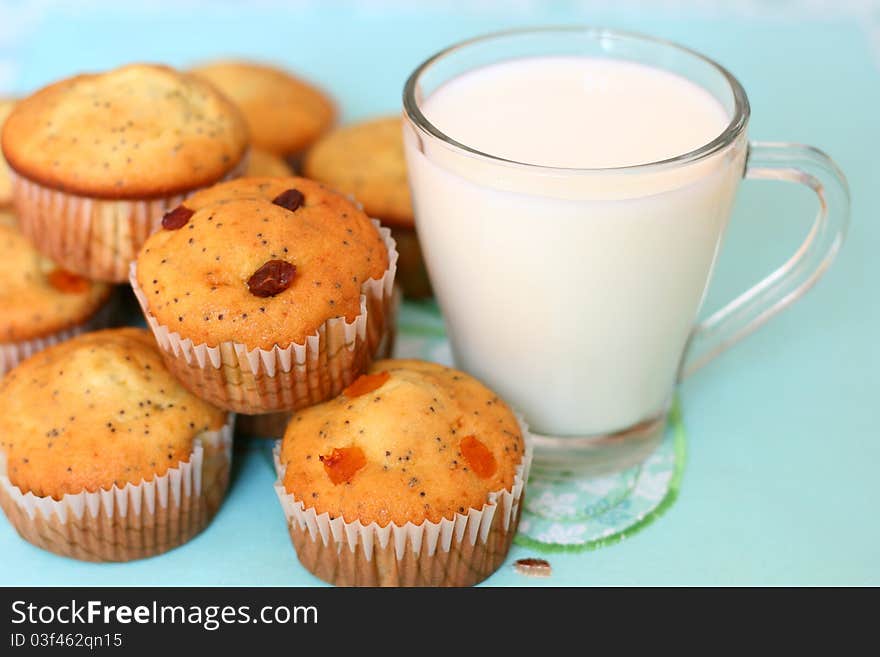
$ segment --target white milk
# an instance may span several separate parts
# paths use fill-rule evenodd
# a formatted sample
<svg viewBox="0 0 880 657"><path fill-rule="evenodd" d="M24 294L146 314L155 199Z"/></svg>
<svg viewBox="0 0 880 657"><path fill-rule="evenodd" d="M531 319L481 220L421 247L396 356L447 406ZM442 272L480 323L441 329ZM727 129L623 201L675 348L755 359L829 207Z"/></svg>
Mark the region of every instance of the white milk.
<svg viewBox="0 0 880 657"><path fill-rule="evenodd" d="M488 160L418 134L407 124L405 142L418 229L435 289L447 322L457 364L484 380L524 413L536 430L550 435L584 435L617 431L662 413L668 406L681 356L698 311L743 168L745 151L743 143L693 164L642 171L572 171L539 168ZM586 57L536 57L505 62L474 70L444 84L421 103L423 113L438 130L470 148L515 162L552 167L596 169L648 163L681 155L709 143L723 132L730 119L720 103L704 89L677 75L635 63Z"/></svg>

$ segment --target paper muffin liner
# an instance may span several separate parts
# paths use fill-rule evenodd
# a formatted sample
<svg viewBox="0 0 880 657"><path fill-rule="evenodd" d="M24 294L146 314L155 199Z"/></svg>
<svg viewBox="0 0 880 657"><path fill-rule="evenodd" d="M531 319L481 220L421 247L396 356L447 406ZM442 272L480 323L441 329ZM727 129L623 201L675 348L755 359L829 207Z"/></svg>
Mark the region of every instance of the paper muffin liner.
<svg viewBox="0 0 880 657"><path fill-rule="evenodd" d="M105 302L87 320L66 329L28 340L0 343L0 379L22 361L47 348L70 339L85 332L93 331L109 327L112 321L113 309L117 300L117 292L113 291Z"/></svg>
<svg viewBox="0 0 880 657"><path fill-rule="evenodd" d="M0 506L21 537L38 547L63 556L94 562L121 562L153 556L182 545L203 530L215 515L225 494L229 477L234 416L230 415L227 424L217 431L205 432L198 436L189 460L148 481L98 491L64 495L61 500L24 493L8 479L5 453L0 452Z"/></svg>
<svg viewBox="0 0 880 657"><path fill-rule="evenodd" d="M479 583L498 569L506 558L518 525L525 485L527 481L533 453L532 441L524 420L518 419L526 445L511 488L490 493L487 502L480 508L473 508L438 522L425 521L419 525L409 522L402 526L391 522L383 528L375 522L366 525L358 521L347 522L341 517L331 518L328 512L320 514L286 491L283 483L284 467L280 462L280 440L273 452L277 476L275 488L285 514L292 542L302 565L322 580L338 586L431 586L435 587L469 586Z"/></svg>
<svg viewBox="0 0 880 657"><path fill-rule="evenodd" d="M325 321L302 345L294 343L284 348L277 345L271 349L251 348L236 341L225 341L213 347L203 343L198 344L161 324L149 310L149 301L137 282L137 263L131 263L130 282L149 326L155 335L167 367L193 393L217 406L239 413L256 414L292 411L333 398L365 370L384 340L393 312L393 284L396 270L397 252L389 231L374 220L388 251L389 267L381 278L368 280L363 284L360 297L360 312L351 323L341 316Z"/></svg>
<svg viewBox="0 0 880 657"><path fill-rule="evenodd" d="M14 202L21 230L40 251L68 270L95 280L117 283L126 282L129 266L150 234L158 228L165 212L181 204L185 198L205 187L194 188L184 193L147 199L104 199L74 195L39 184L10 170ZM242 159L220 182L241 176L246 170L248 158L246 154Z"/></svg>

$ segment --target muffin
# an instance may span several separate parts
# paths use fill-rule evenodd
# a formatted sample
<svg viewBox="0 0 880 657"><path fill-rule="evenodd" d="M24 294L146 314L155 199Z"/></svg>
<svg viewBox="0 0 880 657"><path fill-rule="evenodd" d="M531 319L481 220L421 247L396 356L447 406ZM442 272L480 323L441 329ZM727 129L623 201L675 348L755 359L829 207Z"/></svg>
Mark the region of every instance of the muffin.
<svg viewBox="0 0 880 657"><path fill-rule="evenodd" d="M156 229L164 213L197 189L240 174L246 165L248 134L244 119L234 105L204 80L158 65L134 64L103 73L81 75L52 84L17 103L2 128L2 149L12 171L13 196L22 229L40 251L69 270L92 279L114 282L126 281L129 265L148 235Z"/></svg>
<svg viewBox="0 0 880 657"><path fill-rule="evenodd" d="M302 152L330 128L335 121L336 111L334 103L323 91L279 68L253 62L228 60L212 62L193 69L193 73L209 81L236 103L246 118L254 147L286 158L295 163Z"/></svg>
<svg viewBox="0 0 880 657"><path fill-rule="evenodd" d="M258 149L252 149L250 153L246 174L245 175L249 177L278 177L291 176L293 172L284 159L277 155L269 152Z"/></svg>
<svg viewBox="0 0 880 657"><path fill-rule="evenodd" d="M103 327L109 319L110 310L109 303L112 289L108 284L94 282L60 268L37 252L21 233L11 212L0 211L0 327L0 378L23 359L49 346L65 340L86 330Z"/></svg>
<svg viewBox="0 0 880 657"><path fill-rule="evenodd" d="M186 391L164 367L153 338L146 330L127 328L89 333L49 348L20 364L0 382L0 505L19 534L32 544L58 554L88 561L126 561L162 553L189 540L207 525L219 506L227 485L230 461L231 429L227 415Z"/></svg>
<svg viewBox="0 0 880 657"><path fill-rule="evenodd" d="M244 178L201 191L165 216L162 229L149 238L132 268L131 283L169 367L190 390L220 407L249 414L289 411L334 397L365 369L386 338L396 260L393 239L348 199L312 180L293 178Z"/></svg>
<svg viewBox="0 0 880 657"><path fill-rule="evenodd" d="M277 480L276 489L285 512L292 541L302 564L319 578L337 585L374 586L462 586L475 584L493 573L505 559L518 524L519 506L531 458L531 447L526 429L502 400L471 376L441 365L413 360L386 360L377 362L336 399L295 413L276 453Z"/></svg>
<svg viewBox="0 0 880 657"><path fill-rule="evenodd" d="M399 254L397 279L407 297L420 298L433 295L415 229L414 216L408 183L403 148L401 119L397 116L376 119L340 128L320 140L307 154L303 163L304 175L327 184L345 193L351 194L363 207L366 213L391 228Z"/></svg>
<svg viewBox="0 0 880 657"><path fill-rule="evenodd" d="M0 209L8 208L12 203L12 185L8 167L0 151ZM14 102L10 100L0 99L0 128L1 128L9 114L12 110Z"/></svg>

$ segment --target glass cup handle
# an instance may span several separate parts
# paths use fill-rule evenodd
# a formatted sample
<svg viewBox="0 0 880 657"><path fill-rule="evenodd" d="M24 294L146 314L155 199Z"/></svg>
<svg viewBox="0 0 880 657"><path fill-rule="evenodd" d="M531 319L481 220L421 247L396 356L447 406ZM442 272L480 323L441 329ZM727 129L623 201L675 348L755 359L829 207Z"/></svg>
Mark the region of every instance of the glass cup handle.
<svg viewBox="0 0 880 657"><path fill-rule="evenodd" d="M805 240L787 262L757 284L698 324L691 335L679 376L682 380L689 376L799 298L819 279L833 261L843 242L849 221L849 192L845 176L825 153L810 146L788 143L750 142L744 178L779 180L801 183L816 192L820 207L811 229Z"/></svg>

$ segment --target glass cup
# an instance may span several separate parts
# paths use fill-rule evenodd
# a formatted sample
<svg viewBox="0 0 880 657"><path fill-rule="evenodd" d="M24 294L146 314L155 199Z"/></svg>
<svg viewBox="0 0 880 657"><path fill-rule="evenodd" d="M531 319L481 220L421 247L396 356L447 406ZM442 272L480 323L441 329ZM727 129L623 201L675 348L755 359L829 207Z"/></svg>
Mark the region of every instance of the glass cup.
<svg viewBox="0 0 880 657"><path fill-rule="evenodd" d="M644 459L660 441L676 385L806 292L827 268L842 244L848 220L849 200L845 178L827 155L807 145L747 141L749 103L741 84L723 67L694 51L660 39L596 28L551 28L498 33L466 41L434 55L414 71L404 86L404 142L417 226L432 284L444 316L456 364L486 382L523 414L536 434L537 467L605 472L628 467ZM511 161L456 141L432 124L422 111L424 101L442 84L473 69L516 58L554 55L623 59L661 68L687 78L712 94L728 112L729 124L717 138L695 150L662 161L605 169L558 168ZM780 268L703 321L697 319L741 178L788 180L808 186L817 194L821 206L806 240Z"/></svg>

